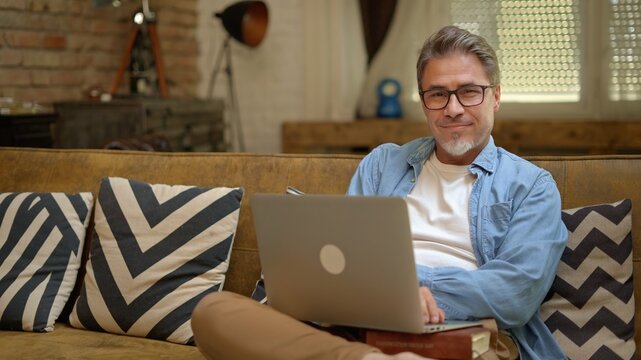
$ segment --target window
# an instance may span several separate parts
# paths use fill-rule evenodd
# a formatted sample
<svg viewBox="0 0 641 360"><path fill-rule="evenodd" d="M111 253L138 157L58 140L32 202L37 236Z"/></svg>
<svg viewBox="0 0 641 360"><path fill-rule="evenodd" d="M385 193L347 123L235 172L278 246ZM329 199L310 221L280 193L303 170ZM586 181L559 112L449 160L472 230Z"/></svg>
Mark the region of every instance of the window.
<svg viewBox="0 0 641 360"><path fill-rule="evenodd" d="M609 88L609 98L613 101L641 101L641 1L635 0L619 0L611 2L612 15L609 19L608 26L609 46L612 50L612 54L609 58L610 79Z"/></svg>
<svg viewBox="0 0 641 360"><path fill-rule="evenodd" d="M582 1L578 0L543 0L529 1L507 0L453 0L450 4L451 19L454 24L485 37L496 50L501 66L502 101L511 117L524 117L523 109L531 108L536 114L548 115L543 117L598 117L606 119L638 117L641 101L641 0ZM534 104L546 103L551 105L543 108Z"/></svg>
<svg viewBox="0 0 641 360"><path fill-rule="evenodd" d="M578 5L572 1L479 1L470 6L470 1L460 0L452 2L452 16L455 24L472 32L483 35L494 46L502 68L502 81L503 101L524 102L554 102L579 101L580 97L578 36L580 23Z"/></svg>

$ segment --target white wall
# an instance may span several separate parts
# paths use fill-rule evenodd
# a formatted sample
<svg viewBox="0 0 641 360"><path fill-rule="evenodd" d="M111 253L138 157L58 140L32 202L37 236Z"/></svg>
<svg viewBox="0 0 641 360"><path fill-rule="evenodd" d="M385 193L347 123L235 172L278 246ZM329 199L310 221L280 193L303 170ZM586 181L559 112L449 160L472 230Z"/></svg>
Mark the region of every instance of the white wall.
<svg viewBox="0 0 641 360"><path fill-rule="evenodd" d="M299 0L279 0L267 2L270 17L267 33L262 43L256 48L248 48L232 40L232 59L235 84L237 89L241 121L243 126L246 151L253 152L280 152L280 129L282 121L302 119L304 112L304 65L303 2ZM214 66L215 59L226 34L221 22L211 14L219 12L236 1L222 0L199 0L198 7L199 12L198 39L201 44L199 66L202 77L199 88L199 96L206 97L210 75ZM220 73L216 82L214 96L225 97L227 93L227 80L225 74Z"/></svg>

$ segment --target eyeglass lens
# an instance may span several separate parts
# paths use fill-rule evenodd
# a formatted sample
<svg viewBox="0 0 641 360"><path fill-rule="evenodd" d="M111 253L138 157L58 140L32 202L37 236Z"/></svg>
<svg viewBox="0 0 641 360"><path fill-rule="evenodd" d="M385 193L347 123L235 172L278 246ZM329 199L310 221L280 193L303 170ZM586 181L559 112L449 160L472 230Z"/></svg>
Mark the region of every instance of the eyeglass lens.
<svg viewBox="0 0 641 360"><path fill-rule="evenodd" d="M455 94L459 102L464 106L475 106L481 104L484 99L484 93L485 87L478 85L466 85L454 90L438 89L430 90L423 93L423 101L425 106L429 109L434 110L438 110L446 107L451 97L451 94Z"/></svg>

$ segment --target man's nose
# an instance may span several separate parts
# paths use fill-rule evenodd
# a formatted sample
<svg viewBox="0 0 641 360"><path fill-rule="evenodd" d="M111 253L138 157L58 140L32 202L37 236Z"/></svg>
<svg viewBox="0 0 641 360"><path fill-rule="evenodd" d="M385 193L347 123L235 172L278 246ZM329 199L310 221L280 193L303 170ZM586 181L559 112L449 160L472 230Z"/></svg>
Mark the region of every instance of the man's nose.
<svg viewBox="0 0 641 360"><path fill-rule="evenodd" d="M444 110L444 114L448 116L454 117L463 113L464 112L464 108L459 101L457 96L453 92L451 95L450 93L450 98L446 107Z"/></svg>

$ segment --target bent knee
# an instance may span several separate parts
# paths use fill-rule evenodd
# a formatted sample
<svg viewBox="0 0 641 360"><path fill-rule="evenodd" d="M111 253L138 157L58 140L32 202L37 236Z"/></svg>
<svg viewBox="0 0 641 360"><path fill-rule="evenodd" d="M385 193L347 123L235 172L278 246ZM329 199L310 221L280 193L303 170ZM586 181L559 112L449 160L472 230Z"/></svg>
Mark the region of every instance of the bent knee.
<svg viewBox="0 0 641 360"><path fill-rule="evenodd" d="M222 291L220 292L215 292L208 294L201 299L197 304L194 309L192 313L192 319L195 318L209 317L212 313L225 308L225 304L232 304L238 301L241 301L246 298L241 295L226 291Z"/></svg>
<svg viewBox="0 0 641 360"><path fill-rule="evenodd" d="M243 328L242 315L253 306L262 306L250 298L230 292L223 291L209 294L203 297L194 308L191 319L191 325L195 342L202 354L208 359L234 359L243 358L234 355L245 347L246 343L242 341L241 333ZM236 322L241 324L236 326Z"/></svg>
<svg viewBox="0 0 641 360"><path fill-rule="evenodd" d="M197 304L192 312L191 319L191 326L195 336L199 333L209 333L215 330L215 326L221 323L221 319L229 308L229 304L240 301L244 298L240 295L230 292L223 291L211 293L203 297Z"/></svg>

